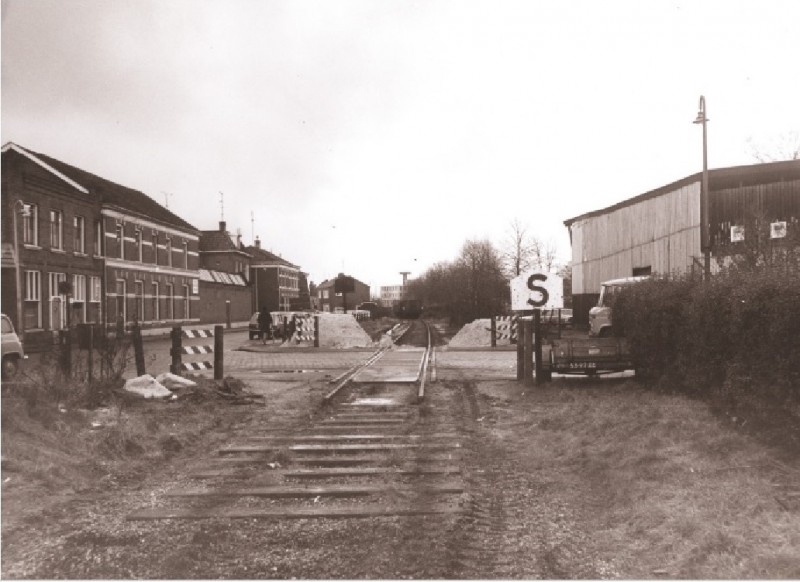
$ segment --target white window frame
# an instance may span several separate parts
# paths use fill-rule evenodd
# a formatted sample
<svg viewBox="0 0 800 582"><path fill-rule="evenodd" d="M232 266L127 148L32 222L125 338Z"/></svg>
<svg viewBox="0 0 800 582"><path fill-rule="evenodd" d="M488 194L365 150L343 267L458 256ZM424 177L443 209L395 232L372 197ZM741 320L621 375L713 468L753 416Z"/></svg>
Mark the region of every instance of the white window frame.
<svg viewBox="0 0 800 582"><path fill-rule="evenodd" d="M152 316L154 321L160 320L159 290L159 286L158 282L152 282L151 285L152 294L153 310L153 314Z"/></svg>
<svg viewBox="0 0 800 582"><path fill-rule="evenodd" d="M54 250L64 251L63 228L63 211L54 209L50 209L49 213L50 219L50 248Z"/></svg>
<svg viewBox="0 0 800 582"><path fill-rule="evenodd" d="M79 254L86 254L85 224L85 218L76 214L73 218L73 227L74 231L73 244L73 252Z"/></svg>
<svg viewBox="0 0 800 582"><path fill-rule="evenodd" d="M72 274L73 300L75 302L86 302L86 276L82 274Z"/></svg>
<svg viewBox="0 0 800 582"><path fill-rule="evenodd" d="M103 229L103 225L102 220L96 220L94 227L94 235L93 248L94 256L103 256L103 246L104 242Z"/></svg>
<svg viewBox="0 0 800 582"><path fill-rule="evenodd" d="M124 279L115 279L115 292L117 298L122 297L122 313L123 323L127 323L128 320L127 315L127 281ZM119 292L120 286L121 282L122 293Z"/></svg>
<svg viewBox="0 0 800 582"><path fill-rule="evenodd" d="M158 265L158 235L157 233L152 235L152 244L154 256L153 257L153 264Z"/></svg>
<svg viewBox="0 0 800 582"><path fill-rule="evenodd" d="M38 214L38 205L31 203L23 203L24 208L27 210L27 216L23 215L22 219L23 237L23 244L38 247L39 243Z"/></svg>
<svg viewBox="0 0 800 582"><path fill-rule="evenodd" d="M136 229L135 234L136 243L137 251L137 258L138 262L143 262L143 237L141 229Z"/></svg>
<svg viewBox="0 0 800 582"><path fill-rule="evenodd" d="M41 301L41 271L25 270L25 292L24 301Z"/></svg>
<svg viewBox="0 0 800 582"><path fill-rule="evenodd" d="M184 264L184 268L188 270L189 268L189 263L188 242L184 241L182 244L183 248Z"/></svg>
<svg viewBox="0 0 800 582"><path fill-rule="evenodd" d="M184 304L185 302L184 311L184 319L188 320L191 319L191 290L189 285L183 285L184 293Z"/></svg>
<svg viewBox="0 0 800 582"><path fill-rule="evenodd" d="M172 246L172 242L170 238L168 237L166 241L167 266L172 267L173 265L172 250L173 250Z"/></svg>
<svg viewBox="0 0 800 582"><path fill-rule="evenodd" d="M64 329L66 326L66 311L69 307L66 303L66 296L58 292L58 284L67 280L66 273L60 272L48 272L48 286L49 298L48 302L50 306L49 314L52 314L52 303L56 300L61 301L62 308L60 314L59 328L56 328L53 321L50 321L50 329Z"/></svg>
<svg viewBox="0 0 800 582"><path fill-rule="evenodd" d="M34 270L25 270L25 280L24 301L27 303L36 303L36 324L33 328L42 328L42 311L41 288L41 272ZM20 314L21 320L24 328L24 314Z"/></svg>
<svg viewBox="0 0 800 582"><path fill-rule="evenodd" d="M72 284L73 290L72 303L82 303L82 309L80 309L80 323L86 323L86 276L82 274L72 274Z"/></svg>
<svg viewBox="0 0 800 582"><path fill-rule="evenodd" d="M94 303L100 303L102 298L102 285L101 278L96 276L91 276L90 279L89 298L89 302Z"/></svg>
<svg viewBox="0 0 800 582"><path fill-rule="evenodd" d="M145 296L144 295L144 280L134 280L134 287L135 313L137 321L140 323L144 321Z"/></svg>
<svg viewBox="0 0 800 582"><path fill-rule="evenodd" d="M174 285L171 283L166 283L166 306L167 310L168 320L175 320L175 306Z"/></svg>
<svg viewBox="0 0 800 582"><path fill-rule="evenodd" d="M118 253L118 257L123 260L125 259L125 245L124 228L124 224L118 223L116 226L116 235L117 241L119 245Z"/></svg>

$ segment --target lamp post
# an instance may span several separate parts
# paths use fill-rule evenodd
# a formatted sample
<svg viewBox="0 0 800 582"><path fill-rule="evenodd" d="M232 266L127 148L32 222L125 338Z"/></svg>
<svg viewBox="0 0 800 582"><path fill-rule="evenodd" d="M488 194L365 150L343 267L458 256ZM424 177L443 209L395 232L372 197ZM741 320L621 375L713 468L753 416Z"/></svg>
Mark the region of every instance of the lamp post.
<svg viewBox="0 0 800 582"><path fill-rule="evenodd" d="M701 250L704 256L704 276L707 281L710 277L710 243L709 220L709 201L708 178L707 155L707 122L705 97L701 95L699 101L699 110L696 118L693 123L696 124L702 124L703 134L703 162L701 196L701 211L700 215L701 227Z"/></svg>
<svg viewBox="0 0 800 582"><path fill-rule="evenodd" d="M15 283L16 287L15 291L16 297L16 330L24 342L24 329L22 317L22 284L21 279L20 248L17 215L19 214L25 217L31 216L28 208L22 201L17 199L13 202L12 209L14 245Z"/></svg>

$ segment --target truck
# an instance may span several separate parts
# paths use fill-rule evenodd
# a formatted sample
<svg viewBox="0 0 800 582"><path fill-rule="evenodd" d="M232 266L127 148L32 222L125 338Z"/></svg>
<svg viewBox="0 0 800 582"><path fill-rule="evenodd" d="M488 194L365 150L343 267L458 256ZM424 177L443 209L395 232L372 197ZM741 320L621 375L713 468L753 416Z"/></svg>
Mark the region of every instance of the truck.
<svg viewBox="0 0 800 582"><path fill-rule="evenodd" d="M601 338L612 336L612 309L616 298L622 289L635 284L649 279L649 276L637 276L615 279L601 283L600 295L596 306L590 309L589 316L590 329L589 330L589 336Z"/></svg>

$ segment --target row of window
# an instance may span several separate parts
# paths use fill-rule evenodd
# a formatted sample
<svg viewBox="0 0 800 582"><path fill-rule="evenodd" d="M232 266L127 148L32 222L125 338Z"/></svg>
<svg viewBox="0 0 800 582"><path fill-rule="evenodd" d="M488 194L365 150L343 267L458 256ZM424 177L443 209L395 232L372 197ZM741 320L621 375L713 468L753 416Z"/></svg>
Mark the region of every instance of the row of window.
<svg viewBox="0 0 800 582"><path fill-rule="evenodd" d="M151 282L151 294L146 296L144 290L144 281L134 281L134 313L130 314L138 321L161 320L162 314L162 303L164 308L163 313L164 318L168 320L176 319L178 315L176 308L176 299L183 299L184 308L183 318L187 319L191 318L191 297L189 285L182 285L182 297L175 296L175 287L171 282L165 285L165 295L160 294L159 283ZM116 282L116 313L121 316L124 321L128 321L127 282L120 278ZM149 313L145 313L145 306L148 299L150 307Z"/></svg>
<svg viewBox="0 0 800 582"><path fill-rule="evenodd" d="M25 270L24 301L40 301L42 296L41 271ZM85 302L87 293L86 276L81 274L72 274L72 296L74 302ZM66 273L50 272L48 276L48 287L49 297L64 295L59 292L59 283L66 282L67 278ZM89 302L99 303L101 299L101 277L89 276Z"/></svg>
<svg viewBox="0 0 800 582"><path fill-rule="evenodd" d="M22 222L23 236L23 244L38 247L40 243L39 238L39 210L37 205L28 203L24 205L25 209ZM63 211L51 209L48 216L49 247L53 250L65 250L64 239L64 220ZM86 255L86 226L84 217L75 215L73 219L73 252ZM94 254L100 255L99 241L100 223L98 220L96 227L94 246Z"/></svg>
<svg viewBox="0 0 800 582"><path fill-rule="evenodd" d="M176 309L176 300L182 300L184 304L182 317L187 319L191 317L191 294L189 285L182 285L182 296L175 296L175 286L171 283L165 284L165 295L160 294L159 282L151 282L151 295L144 295L144 281L134 281L134 312L130 314L140 321L153 320L161 320L162 312L165 319L170 320L181 317ZM91 319L99 322L100 311L99 306L102 296L102 285L100 277L90 276L88 288L86 275L76 274L71 276L72 290L72 306L78 305L79 309L73 309L78 322L86 322ZM23 315L25 329L35 329L42 328L42 272L33 270L25 270L25 278ZM67 274L59 272L49 272L47 288L51 329L61 329L65 326L66 308L66 296L59 292L59 284L67 282ZM124 321L128 321L127 281L118 278L115 287L115 311ZM145 302L148 298L150 308L145 319ZM85 305L88 292L88 305Z"/></svg>
<svg viewBox="0 0 800 582"><path fill-rule="evenodd" d="M173 242L168 236L164 245L160 247L158 241L159 237L156 232L151 238L151 244L153 251L152 262L158 266L158 248L164 248L166 252L166 266L177 266L189 269L189 257L188 242L182 241L182 265L174 265L173 260ZM144 244L143 233L141 229L136 229L134 241L135 245L135 254L132 259L140 262L144 262ZM119 222L116 226L116 236L118 251L118 258L122 259L126 259L124 230L124 225Z"/></svg>
<svg viewBox="0 0 800 582"><path fill-rule="evenodd" d="M22 226L23 232L23 243L30 246L39 247L39 210L36 204L26 203ZM52 209L49 212L49 248L53 250L64 251L64 220L63 211ZM87 254L85 217L76 215L73 219L73 240L72 251L78 254ZM166 250L166 266L178 266L189 269L189 256L188 245L187 241L182 241L182 265L173 265L173 248L172 241L167 237L166 242L162 247ZM98 220L94 224L93 254L98 257L103 255L102 243L103 237L102 221ZM116 227L116 238L118 245L118 257L126 260L124 230L124 225L120 223ZM133 259L144 263L143 242L143 234L141 229L137 229L134 240L136 247ZM152 235L153 263L158 265L158 233Z"/></svg>

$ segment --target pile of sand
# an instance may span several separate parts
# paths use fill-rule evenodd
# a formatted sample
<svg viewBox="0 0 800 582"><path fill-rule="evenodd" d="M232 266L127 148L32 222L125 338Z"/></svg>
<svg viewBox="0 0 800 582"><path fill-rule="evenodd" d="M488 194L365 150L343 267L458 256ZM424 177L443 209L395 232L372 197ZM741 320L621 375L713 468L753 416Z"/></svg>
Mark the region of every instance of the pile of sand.
<svg viewBox="0 0 800 582"><path fill-rule="evenodd" d="M487 318L485 319L478 319L468 324L464 325L460 331L450 340L449 346L454 347L474 347L491 346L491 320Z"/></svg>
<svg viewBox="0 0 800 582"><path fill-rule="evenodd" d="M450 340L449 345L453 347L487 347L491 346L491 320L487 318L485 319L478 319L466 325ZM496 346L506 346L511 345L510 328L510 321L507 320L502 322L498 320L496 323Z"/></svg>
<svg viewBox="0 0 800 582"><path fill-rule="evenodd" d="M372 347L374 343L352 314L337 314L321 313L320 318L319 327L320 347L333 348L351 348Z"/></svg>

